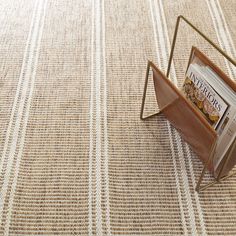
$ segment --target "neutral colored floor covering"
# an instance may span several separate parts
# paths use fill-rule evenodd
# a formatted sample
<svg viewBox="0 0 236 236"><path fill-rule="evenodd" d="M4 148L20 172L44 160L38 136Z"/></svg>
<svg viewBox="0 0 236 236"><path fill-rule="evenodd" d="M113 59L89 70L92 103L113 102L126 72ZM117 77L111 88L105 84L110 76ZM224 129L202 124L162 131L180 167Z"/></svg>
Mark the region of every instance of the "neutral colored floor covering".
<svg viewBox="0 0 236 236"><path fill-rule="evenodd" d="M232 56L236 59L236 1L232 0L162 0L14 0L0 1L0 174L0 235L7 235L232 235L236 235L236 176L198 195L194 189L201 170L202 164L172 126L161 115L144 122L139 120L139 116L147 59L153 60L164 72L166 70L171 41L177 16L182 14L188 18ZM172 79L180 87L192 45L197 46L223 68L232 78L236 80L236 71L183 23L176 46ZM147 108L151 113L156 107L150 85Z"/></svg>

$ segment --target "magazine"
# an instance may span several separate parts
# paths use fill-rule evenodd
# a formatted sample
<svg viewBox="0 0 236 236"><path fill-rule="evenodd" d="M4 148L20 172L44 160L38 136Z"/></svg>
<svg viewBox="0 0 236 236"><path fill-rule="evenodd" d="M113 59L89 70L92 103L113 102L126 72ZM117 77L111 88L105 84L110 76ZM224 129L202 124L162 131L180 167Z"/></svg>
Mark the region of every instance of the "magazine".
<svg viewBox="0 0 236 236"><path fill-rule="evenodd" d="M222 80L210 67L206 66L205 66L201 68L207 76L208 80L209 83L213 86L214 86L217 91L223 95L229 106L222 120L217 129L218 137L218 144L216 150L214 161L214 165L216 169L220 164L220 162L224 156L225 156L228 149L234 141L236 136L236 95L232 88L225 84Z"/></svg>
<svg viewBox="0 0 236 236"><path fill-rule="evenodd" d="M205 118L214 129L217 129L217 127L229 106L225 101L212 87L207 81L205 77L206 77L202 72L201 66L194 64L190 64L186 74L186 78L183 85L183 91L187 99L189 99Z"/></svg>
<svg viewBox="0 0 236 236"><path fill-rule="evenodd" d="M213 166L216 174L219 166L220 167L221 162L227 154L229 148L234 141L235 143L236 133L236 94L234 90L227 84L224 81L211 67L207 65L193 54L189 65L186 73L185 80L183 85L182 90L185 96L194 106L205 118L212 127L217 132L218 138L215 154L213 162ZM236 157L233 161L233 163L236 162Z"/></svg>

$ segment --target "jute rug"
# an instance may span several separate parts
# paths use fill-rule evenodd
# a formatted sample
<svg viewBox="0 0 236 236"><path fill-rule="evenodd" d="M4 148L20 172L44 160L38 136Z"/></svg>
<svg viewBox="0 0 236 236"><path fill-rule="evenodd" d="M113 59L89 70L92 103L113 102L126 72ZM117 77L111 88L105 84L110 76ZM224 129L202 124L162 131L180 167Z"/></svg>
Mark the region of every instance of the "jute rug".
<svg viewBox="0 0 236 236"><path fill-rule="evenodd" d="M161 115L144 122L140 121L139 116L147 59L153 60L164 72L166 70L171 41L177 16L182 14L188 18L232 56L236 59L236 1L232 0L179 0L175 1L169 0L100 0L9 0L0 2L0 130L0 174L1 193L0 198L0 235L7 235L236 235L236 176L198 195L194 189L201 170L202 164L172 126ZM236 71L183 23L176 47L172 79L180 87L183 80L183 75L192 45L197 46L220 65L232 78L236 78ZM156 104L150 87L148 95L148 112L155 111Z"/></svg>

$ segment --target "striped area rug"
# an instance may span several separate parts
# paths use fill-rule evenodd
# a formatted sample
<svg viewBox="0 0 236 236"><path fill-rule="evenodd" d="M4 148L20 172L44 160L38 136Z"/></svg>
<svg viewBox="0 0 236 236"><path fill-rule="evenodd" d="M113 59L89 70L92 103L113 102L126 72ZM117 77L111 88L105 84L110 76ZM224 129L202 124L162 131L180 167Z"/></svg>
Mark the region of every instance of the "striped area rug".
<svg viewBox="0 0 236 236"><path fill-rule="evenodd" d="M177 132L161 115L144 122L139 120L139 116L147 59L153 60L164 72L166 70L171 41L177 16L181 14L187 17L230 55L236 59L236 0L175 0L79 0L1 0L0 5L0 166L0 235L186 235L236 235L236 176L221 183L198 195L194 189L202 167L201 163ZM175 52L171 80L180 87L192 45L196 46L220 65L232 78L236 78L236 70L183 23L180 30ZM148 103L147 110L151 112L156 109L151 86L148 93ZM206 182L212 177L208 176Z"/></svg>

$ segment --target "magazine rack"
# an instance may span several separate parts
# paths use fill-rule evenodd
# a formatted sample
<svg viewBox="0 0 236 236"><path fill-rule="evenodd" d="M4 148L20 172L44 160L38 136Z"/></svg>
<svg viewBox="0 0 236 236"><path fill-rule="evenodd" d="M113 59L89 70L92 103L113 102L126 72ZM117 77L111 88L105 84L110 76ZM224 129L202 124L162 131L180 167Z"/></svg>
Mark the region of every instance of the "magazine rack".
<svg viewBox="0 0 236 236"><path fill-rule="evenodd" d="M181 19L186 22L189 26L201 36L210 44L229 61L236 67L236 62L230 57L206 36L183 16L178 16L176 25L166 75L165 75L150 61L148 61L141 109L140 117L143 121L158 114L162 113L179 132L184 139L192 148L204 163L204 166L196 186L196 191L199 192L215 184L228 178L236 173L236 172L228 174L230 164L234 165L236 157L233 158L236 148L236 140L233 141L222 161L218 172L214 173L212 165L217 144L217 133L209 124L196 108L189 102L174 84L168 79L170 71L179 25ZM145 117L143 117L144 108L150 69L153 71L153 79L156 97L159 109L159 112ZM213 174L215 180L205 185L201 186L202 181L207 169ZM222 71L206 58L206 63L214 68L219 75ZM230 80L225 79L225 82L236 92L236 84ZM198 52L205 61L204 55ZM192 50L197 50L194 46Z"/></svg>

